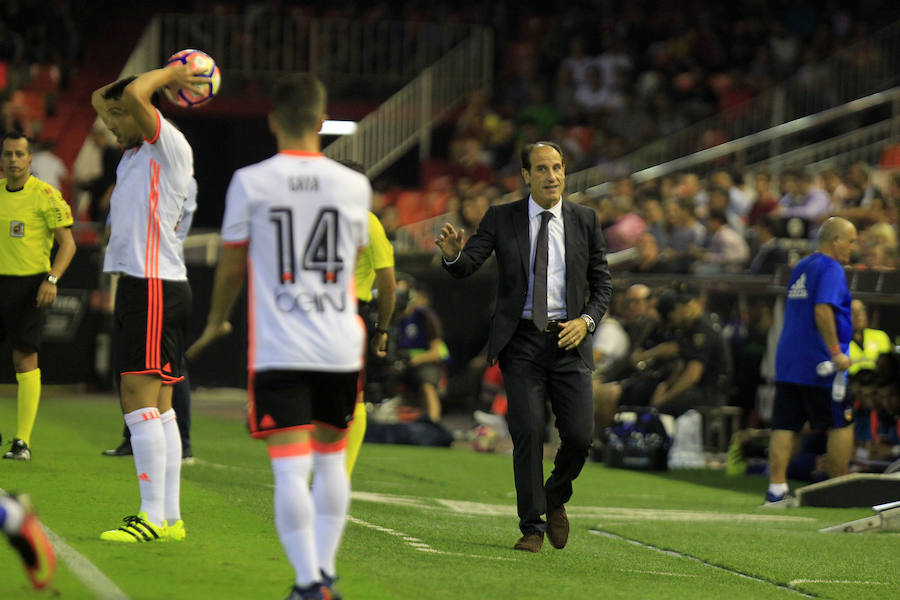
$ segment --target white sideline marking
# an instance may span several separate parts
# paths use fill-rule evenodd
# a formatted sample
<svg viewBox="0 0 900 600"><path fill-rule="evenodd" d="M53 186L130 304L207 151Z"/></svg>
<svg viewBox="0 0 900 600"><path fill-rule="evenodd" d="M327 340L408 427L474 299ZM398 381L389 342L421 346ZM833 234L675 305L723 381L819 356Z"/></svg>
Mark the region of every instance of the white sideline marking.
<svg viewBox="0 0 900 600"><path fill-rule="evenodd" d="M443 551L432 548L430 545L407 534L393 529L377 525L352 516L348 516L348 520L353 523L402 539L410 547L420 552L452 556L460 556L469 558L484 559L515 561L515 558L479 555L463 553Z"/></svg>
<svg viewBox="0 0 900 600"><path fill-rule="evenodd" d="M766 513L714 513L698 511L659 509L640 509L620 507L590 507L569 505L566 510L571 517L623 522L644 521L667 521L678 522L683 521L728 522L808 522L816 520L810 517L790 516ZM459 500L439 499L355 491L352 494L353 500L371 502L429 510L449 510L459 514L489 516L516 516L516 509L514 505L491 504Z"/></svg>
<svg viewBox="0 0 900 600"><path fill-rule="evenodd" d="M88 559L66 543L63 538L44 526L44 530L53 545L57 555L67 566L77 579L100 600L131 600L128 596L112 581L92 563Z"/></svg>
<svg viewBox="0 0 900 600"><path fill-rule="evenodd" d="M792 592L807 598L817 598L817 596L807 594L792 587L743 573L739 571L727 568L711 563L699 558L672 550L668 550L636 540L605 531L594 529L588 530L592 534L602 536L619 541L622 541L669 556L689 560L714 569L756 582L767 584L788 591Z"/></svg>
<svg viewBox="0 0 900 600"><path fill-rule="evenodd" d="M889 585L885 582L867 581L839 580L811 579L796 579L789 582L789 586L793 586L804 583L813 583L836 584L848 584L871 585Z"/></svg>
<svg viewBox="0 0 900 600"><path fill-rule="evenodd" d="M697 575L680 573L660 571L645 570L629 569L617 569L617 571L627 573L647 574L664 576L681 577L695 577Z"/></svg>

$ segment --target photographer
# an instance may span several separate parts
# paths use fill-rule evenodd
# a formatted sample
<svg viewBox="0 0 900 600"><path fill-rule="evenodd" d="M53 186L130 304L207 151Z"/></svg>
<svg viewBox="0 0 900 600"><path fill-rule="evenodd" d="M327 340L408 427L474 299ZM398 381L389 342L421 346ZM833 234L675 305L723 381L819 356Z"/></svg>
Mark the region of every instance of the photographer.
<svg viewBox="0 0 900 600"><path fill-rule="evenodd" d="M427 415L435 424L441 420L441 402L437 391L444 373L444 361L450 356L443 338L442 325L436 313L429 305L429 297L427 291L418 286L412 278L400 276L397 283L397 295L396 310L399 317L397 325L395 365L399 367L399 376L406 384L409 391L415 394L423 405Z"/></svg>

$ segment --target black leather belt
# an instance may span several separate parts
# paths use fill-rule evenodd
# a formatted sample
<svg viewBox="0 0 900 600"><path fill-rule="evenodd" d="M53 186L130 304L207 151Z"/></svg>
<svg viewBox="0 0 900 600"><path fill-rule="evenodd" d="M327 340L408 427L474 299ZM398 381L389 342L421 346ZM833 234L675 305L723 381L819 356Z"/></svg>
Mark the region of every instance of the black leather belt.
<svg viewBox="0 0 900 600"><path fill-rule="evenodd" d="M555 334L559 332L561 328L562 323L564 323L564 320L557 319L548 321L547 327L542 331L545 333L551 333ZM527 319L521 319L521 325L526 325L533 328L535 327L533 320Z"/></svg>

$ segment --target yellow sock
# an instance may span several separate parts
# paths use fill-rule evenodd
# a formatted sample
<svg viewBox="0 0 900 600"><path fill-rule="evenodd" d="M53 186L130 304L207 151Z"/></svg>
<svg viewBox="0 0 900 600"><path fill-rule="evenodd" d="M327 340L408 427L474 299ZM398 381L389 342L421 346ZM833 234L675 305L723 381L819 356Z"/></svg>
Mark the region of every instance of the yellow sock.
<svg viewBox="0 0 900 600"><path fill-rule="evenodd" d="M24 441L26 445L30 445L30 438L37 413L41 389L41 381L40 368L22 373L15 373L18 384L17 399L17 433L16 437Z"/></svg>
<svg viewBox="0 0 900 600"><path fill-rule="evenodd" d="M367 415L365 403L361 401L357 403L354 413L354 418L349 428L347 436L346 459L346 468L349 479L351 475L364 438L366 427L366 419Z"/></svg>

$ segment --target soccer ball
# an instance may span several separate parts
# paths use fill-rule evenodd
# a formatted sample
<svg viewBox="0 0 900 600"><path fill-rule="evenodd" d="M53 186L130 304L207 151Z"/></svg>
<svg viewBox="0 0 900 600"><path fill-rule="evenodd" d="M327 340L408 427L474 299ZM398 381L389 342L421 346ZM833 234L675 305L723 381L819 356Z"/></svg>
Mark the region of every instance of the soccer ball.
<svg viewBox="0 0 900 600"><path fill-rule="evenodd" d="M200 86L196 86L173 90L168 87L163 89L170 102L185 108L194 108L207 102L215 96L219 90L221 79L220 71L213 58L204 52L196 49L186 49L172 55L166 62L166 66L176 63L186 64L192 68L196 75L208 78L210 83Z"/></svg>

